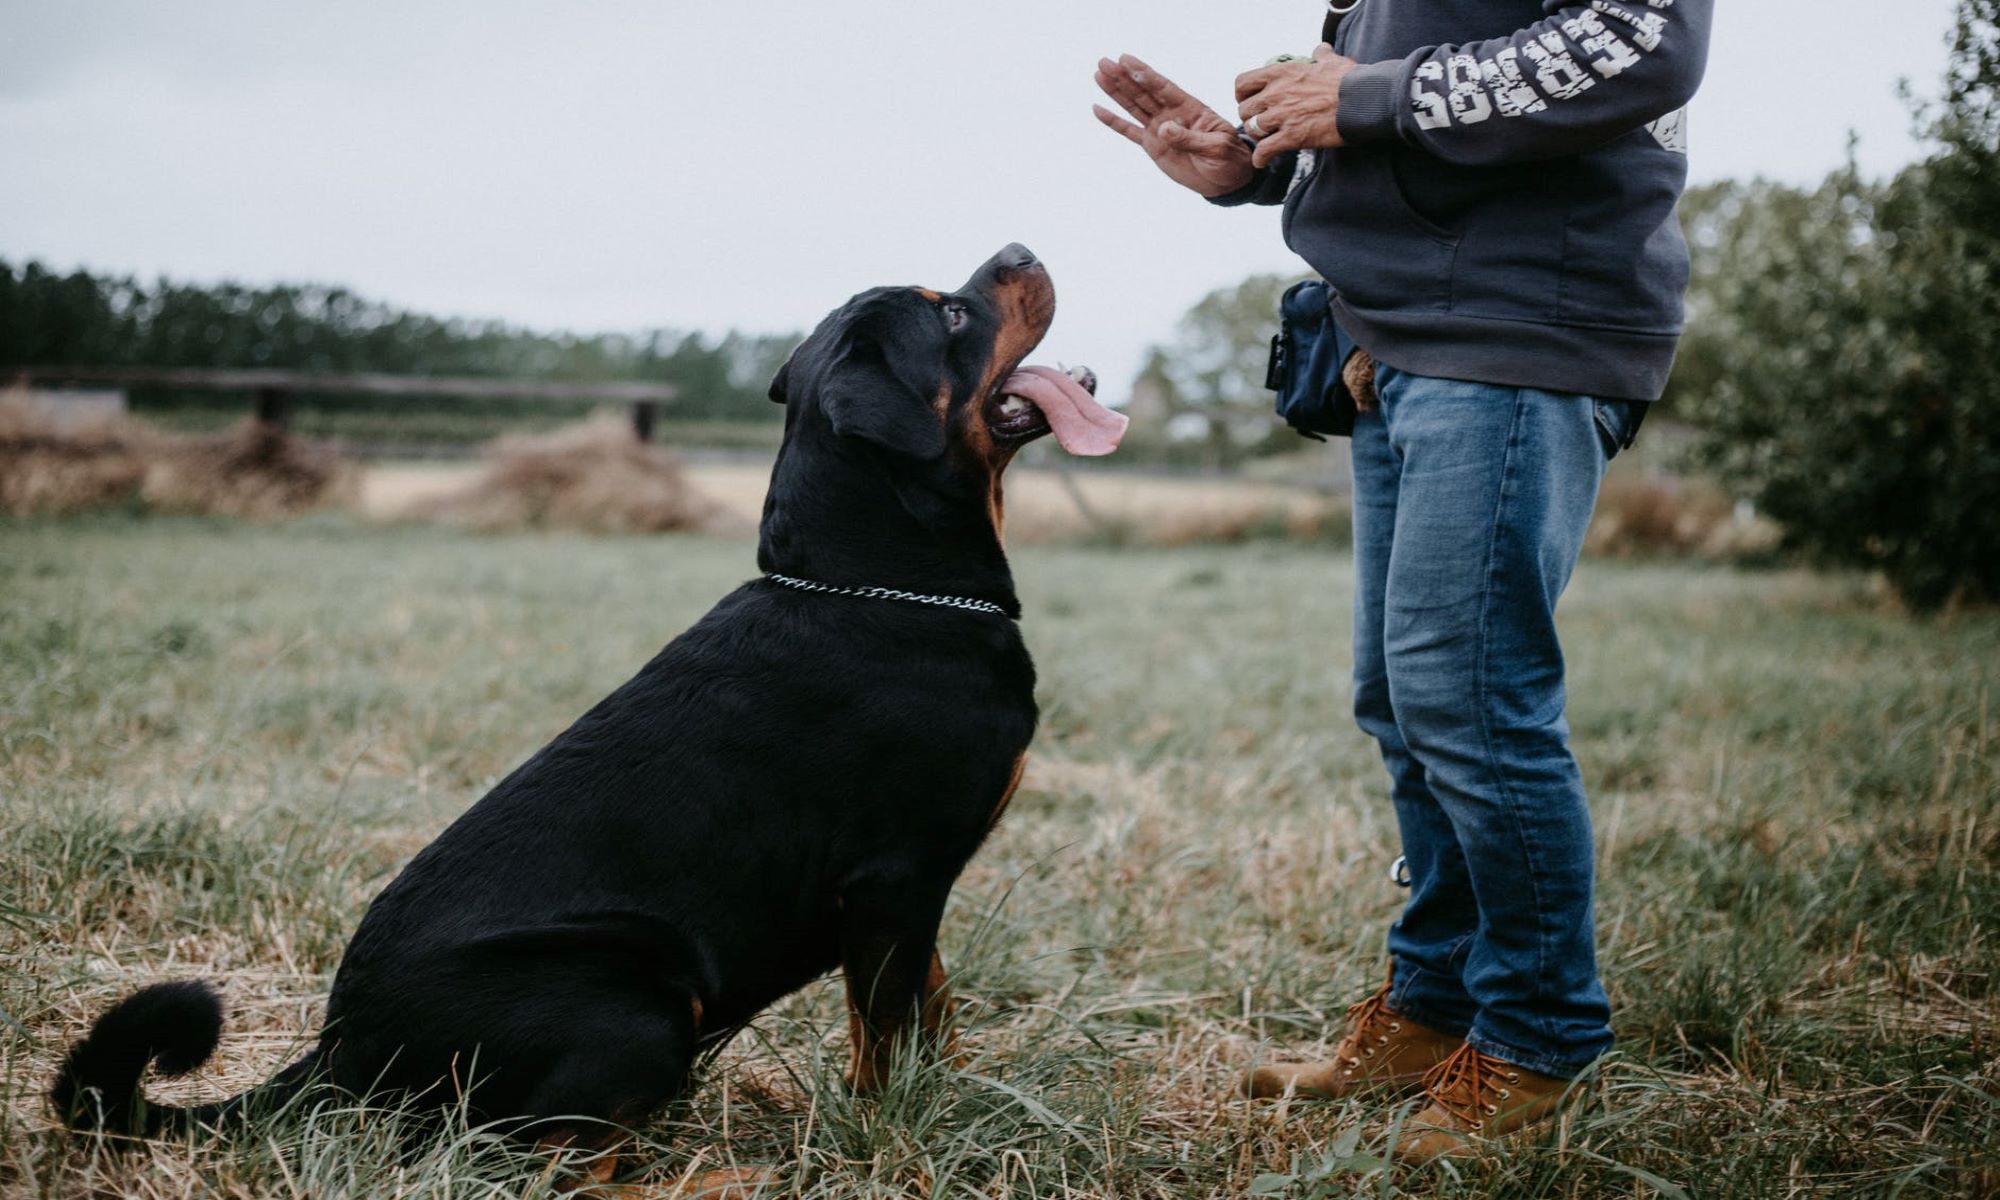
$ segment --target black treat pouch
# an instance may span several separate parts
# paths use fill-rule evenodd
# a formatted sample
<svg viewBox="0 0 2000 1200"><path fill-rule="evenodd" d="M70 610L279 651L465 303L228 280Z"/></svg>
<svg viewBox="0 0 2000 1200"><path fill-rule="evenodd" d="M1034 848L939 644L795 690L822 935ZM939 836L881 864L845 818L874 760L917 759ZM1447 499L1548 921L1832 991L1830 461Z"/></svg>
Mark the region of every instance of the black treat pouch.
<svg viewBox="0 0 2000 1200"><path fill-rule="evenodd" d="M1275 412L1301 435L1323 441L1326 435L1350 436L1358 409L1340 374L1346 358L1354 347L1331 318L1329 307L1331 292L1325 281L1313 279L1300 282L1286 291L1280 303L1280 332L1273 338L1265 385L1276 393Z"/></svg>

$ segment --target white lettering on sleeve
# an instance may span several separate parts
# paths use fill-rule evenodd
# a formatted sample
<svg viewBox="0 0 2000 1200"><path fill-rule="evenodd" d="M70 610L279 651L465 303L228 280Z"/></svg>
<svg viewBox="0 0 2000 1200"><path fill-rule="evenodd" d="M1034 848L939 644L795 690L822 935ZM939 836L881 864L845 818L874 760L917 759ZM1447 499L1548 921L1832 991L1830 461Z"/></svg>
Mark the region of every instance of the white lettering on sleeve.
<svg viewBox="0 0 2000 1200"><path fill-rule="evenodd" d="M1503 117L1516 117L1524 114L1546 111L1547 103L1524 79L1520 67L1518 51L1511 45L1500 50L1493 59L1480 64L1482 76Z"/></svg>
<svg viewBox="0 0 2000 1200"><path fill-rule="evenodd" d="M1444 97L1425 88L1426 82L1443 82L1445 69L1433 59L1420 64L1414 73L1411 86L1412 100L1415 107L1415 118L1419 129L1427 130L1448 127L1451 122L1450 110Z"/></svg>
<svg viewBox="0 0 2000 1200"><path fill-rule="evenodd" d="M1553 99L1571 99L1592 87L1596 81L1586 74L1571 55L1561 34L1552 30L1524 43L1523 50L1536 66L1537 79L1542 89Z"/></svg>
<svg viewBox="0 0 2000 1200"><path fill-rule="evenodd" d="M1474 124L1485 121L1493 114L1493 103L1484 88L1479 60L1471 54L1456 54L1448 60L1449 102L1452 117L1462 124Z"/></svg>
<svg viewBox="0 0 2000 1200"><path fill-rule="evenodd" d="M1588 54L1590 66L1603 78L1612 78L1640 62L1640 55L1606 27L1597 13L1588 11L1564 22L1564 32Z"/></svg>

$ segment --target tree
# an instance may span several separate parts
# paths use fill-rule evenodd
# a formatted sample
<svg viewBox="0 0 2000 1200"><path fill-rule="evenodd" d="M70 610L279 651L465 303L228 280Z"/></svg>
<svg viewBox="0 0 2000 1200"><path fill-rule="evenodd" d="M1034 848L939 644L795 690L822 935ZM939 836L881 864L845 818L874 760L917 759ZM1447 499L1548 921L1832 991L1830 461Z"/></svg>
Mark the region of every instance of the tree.
<svg viewBox="0 0 2000 1200"><path fill-rule="evenodd" d="M334 286L286 285L258 288L231 283L201 286L162 280L149 286L128 278L102 277L79 271L62 276L33 261L16 268L0 259L0 381L9 366L263 367L332 372L528 377L574 380L633 378L673 383L679 388L675 416L776 423L783 413L764 399L769 380L798 336L729 334L714 343L698 335L659 330L642 336L541 333L495 322L443 319L393 308ZM495 398L483 403L488 412L541 412L544 401ZM342 406L395 412L409 407L404 399L351 397ZM180 397L158 392L144 394L148 406L171 407ZM207 404L209 397L194 394L186 401Z"/></svg>
<svg viewBox="0 0 2000 1200"><path fill-rule="evenodd" d="M1865 181L1851 164L1811 191L1761 184L1727 185L1694 195L1686 218L1697 265L1690 301L1689 378L1677 384L1678 409L1704 428L1696 456L1783 526L1790 544L1818 561L1880 569L1912 606L1928 610L1958 600L2000 600L2000 168L2000 0L1961 0L1944 97L1925 118L1938 152L1884 184Z"/></svg>
<svg viewBox="0 0 2000 1200"><path fill-rule="evenodd" d="M1160 397L1166 409L1160 428L1188 428L1174 419L1194 415L1205 432L1200 443L1207 466L1232 466L1249 455L1296 447L1298 440L1272 413L1272 395L1264 386L1270 338L1276 329L1279 298L1297 278L1265 273L1212 292L1196 303L1180 321L1176 341L1151 348L1138 385Z"/></svg>

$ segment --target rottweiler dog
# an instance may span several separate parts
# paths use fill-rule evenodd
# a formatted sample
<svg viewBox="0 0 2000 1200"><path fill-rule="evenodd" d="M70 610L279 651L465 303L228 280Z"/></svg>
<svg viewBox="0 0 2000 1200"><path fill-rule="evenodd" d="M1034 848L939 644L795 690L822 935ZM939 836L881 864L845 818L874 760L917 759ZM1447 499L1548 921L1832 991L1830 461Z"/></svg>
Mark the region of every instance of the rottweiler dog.
<svg viewBox="0 0 2000 1200"><path fill-rule="evenodd" d="M836 967L844 973L851 1018L853 1087L877 1088L901 1040L946 1041L950 1003L935 940L949 892L1016 789L1037 718L1033 665L1016 623L1020 610L1002 542L1002 473L1020 447L1051 431L1073 453L1109 453L1125 424L1069 375L1020 363L1044 336L1055 310L1051 276L1030 251L1013 244L986 262L959 291L880 287L855 297L824 320L780 369L769 394L788 410L760 527L759 578L737 588L627 681L500 782L414 858L369 906L339 965L316 1048L263 1085L217 1103L177 1109L144 1101L143 1072L186 1073L210 1057L221 1031L221 1002L205 983L156 984L112 1008L69 1053L51 1098L69 1124L144 1136L223 1120L316 1090L454 1104L547 1143L604 1145L602 1127L641 1124L682 1090L698 1051L730 1036L771 1003Z"/></svg>

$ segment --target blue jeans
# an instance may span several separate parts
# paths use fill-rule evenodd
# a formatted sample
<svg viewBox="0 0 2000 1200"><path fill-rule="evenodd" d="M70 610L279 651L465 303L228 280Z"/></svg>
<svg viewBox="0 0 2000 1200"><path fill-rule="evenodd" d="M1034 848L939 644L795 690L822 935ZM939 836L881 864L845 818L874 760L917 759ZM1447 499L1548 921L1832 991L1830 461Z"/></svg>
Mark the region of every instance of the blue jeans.
<svg viewBox="0 0 2000 1200"><path fill-rule="evenodd" d="M1357 593L1354 626L1354 706L1359 725L1381 745L1411 882L1407 905L1388 935L1393 968L1390 1008L1423 1025L1464 1038L1483 1052L1543 1074L1571 1078L1610 1047L1609 1004L1596 971L1593 910L1594 850L1586 799L1564 716L1564 668L1553 611L1575 565L1607 463L1631 428L1639 406L1581 396L1422 377L1378 365L1378 408L1359 417L1352 435Z"/></svg>

